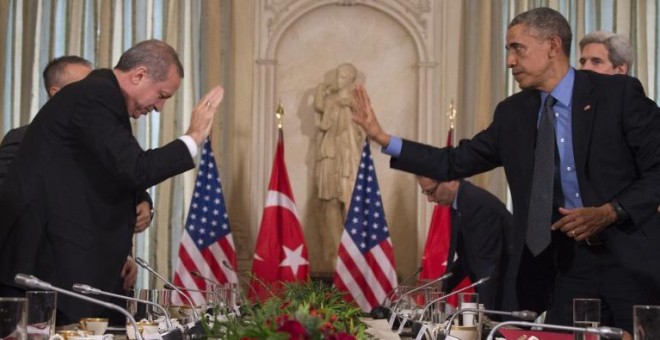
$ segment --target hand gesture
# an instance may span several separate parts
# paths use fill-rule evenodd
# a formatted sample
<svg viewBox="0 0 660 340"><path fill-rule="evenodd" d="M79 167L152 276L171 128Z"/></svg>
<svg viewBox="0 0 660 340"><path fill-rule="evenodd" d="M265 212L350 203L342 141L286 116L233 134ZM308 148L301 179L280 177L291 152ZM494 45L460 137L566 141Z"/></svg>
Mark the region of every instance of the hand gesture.
<svg viewBox="0 0 660 340"><path fill-rule="evenodd" d="M357 85L353 92L355 100L355 106L353 112L353 121L357 124L364 130L368 137L384 147L388 145L391 137L382 129L376 117L370 102L370 99L363 85Z"/></svg>
<svg viewBox="0 0 660 340"><path fill-rule="evenodd" d="M202 97L192 111L189 128L186 134L192 137L198 145L201 145L210 133L215 113L223 98L224 94L224 90L219 84Z"/></svg>

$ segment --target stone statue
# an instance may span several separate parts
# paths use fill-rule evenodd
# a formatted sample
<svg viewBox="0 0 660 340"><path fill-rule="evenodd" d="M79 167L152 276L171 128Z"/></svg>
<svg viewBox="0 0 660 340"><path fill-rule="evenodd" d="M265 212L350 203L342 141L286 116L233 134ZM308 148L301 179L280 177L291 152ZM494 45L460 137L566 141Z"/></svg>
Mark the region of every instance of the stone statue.
<svg viewBox="0 0 660 340"><path fill-rule="evenodd" d="M351 63L343 63L336 68L334 79L330 82L323 82L317 86L314 99L315 115L315 124L319 129L316 142L316 158L315 179L318 196L321 204L321 233L323 245L323 253L326 260L335 260L355 180L365 136L363 132L352 120L352 108L354 101L352 92L357 75L357 69Z"/></svg>

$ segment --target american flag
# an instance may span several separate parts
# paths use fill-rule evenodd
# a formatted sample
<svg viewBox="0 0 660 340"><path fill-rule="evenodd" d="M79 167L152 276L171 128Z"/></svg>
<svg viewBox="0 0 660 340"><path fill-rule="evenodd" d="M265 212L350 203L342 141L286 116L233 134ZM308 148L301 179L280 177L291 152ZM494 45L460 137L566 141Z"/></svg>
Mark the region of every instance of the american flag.
<svg viewBox="0 0 660 340"><path fill-rule="evenodd" d="M387 296L397 285L397 279L394 267L394 256L388 228L384 213L377 179L368 140L364 146L350 205L338 252L338 256L334 281L335 286L340 290L349 292L357 304L366 312L381 304Z"/></svg>
<svg viewBox="0 0 660 340"><path fill-rule="evenodd" d="M216 164L209 139L204 143L193 195L188 216L179 249L179 261L174 278L174 284L188 289L205 291L212 289L212 284L201 278L195 276L191 273L198 272L201 276L219 283L238 284L238 279L236 273L222 264L225 260L232 268L236 268L235 249L225 205L222 189ZM202 305L207 301L202 293L189 291L189 295L196 305Z"/></svg>

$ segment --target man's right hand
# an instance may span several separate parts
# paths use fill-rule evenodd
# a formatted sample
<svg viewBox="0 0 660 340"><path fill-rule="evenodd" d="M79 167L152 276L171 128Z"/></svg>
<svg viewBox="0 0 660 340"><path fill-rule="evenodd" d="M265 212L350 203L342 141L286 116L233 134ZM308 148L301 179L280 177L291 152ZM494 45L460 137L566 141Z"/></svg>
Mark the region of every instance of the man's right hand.
<svg viewBox="0 0 660 340"><path fill-rule="evenodd" d="M385 132L381 127L376 117L370 102L370 99L366 90L363 85L357 85L353 92L355 100L355 107L353 111L353 121L357 124L364 130L368 137L384 147L388 147L390 140L390 135Z"/></svg>
<svg viewBox="0 0 660 340"><path fill-rule="evenodd" d="M189 129L185 133L194 139L197 145L201 145L210 133L215 113L223 99L224 93L224 88L218 85L212 89L200 99L196 106L192 110Z"/></svg>

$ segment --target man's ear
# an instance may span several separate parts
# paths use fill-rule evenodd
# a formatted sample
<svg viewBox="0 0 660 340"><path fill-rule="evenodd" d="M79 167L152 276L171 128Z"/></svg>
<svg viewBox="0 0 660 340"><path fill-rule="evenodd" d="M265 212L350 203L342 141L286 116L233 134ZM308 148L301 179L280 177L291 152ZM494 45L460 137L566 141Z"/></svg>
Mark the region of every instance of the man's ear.
<svg viewBox="0 0 660 340"><path fill-rule="evenodd" d="M627 75L629 70L627 64L624 64L614 67L616 74L620 74Z"/></svg>
<svg viewBox="0 0 660 340"><path fill-rule="evenodd" d="M53 97L61 88L62 87L56 86L50 86L48 90L48 94L49 98Z"/></svg>
<svg viewBox="0 0 660 340"><path fill-rule="evenodd" d="M556 36L550 36L548 39L551 46L551 51L550 49L551 56L562 55L563 53L562 45L562 41L560 37Z"/></svg>
<svg viewBox="0 0 660 340"><path fill-rule="evenodd" d="M142 81L147 78L148 74L148 68L145 66L138 66L129 71L130 75L130 80L133 85L137 85Z"/></svg>

